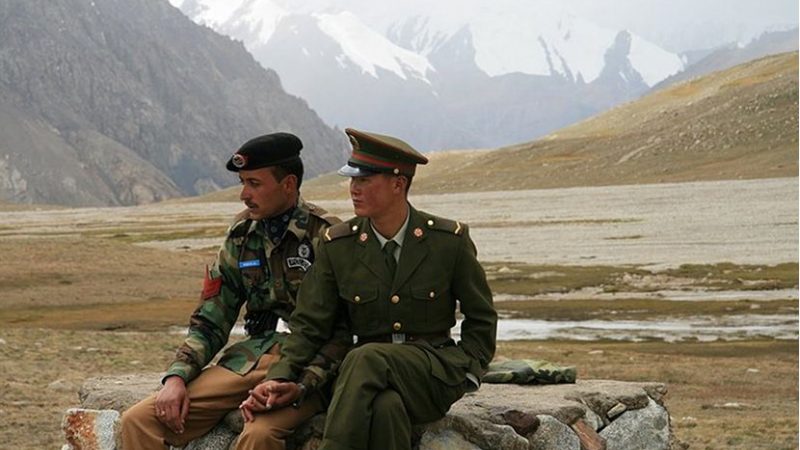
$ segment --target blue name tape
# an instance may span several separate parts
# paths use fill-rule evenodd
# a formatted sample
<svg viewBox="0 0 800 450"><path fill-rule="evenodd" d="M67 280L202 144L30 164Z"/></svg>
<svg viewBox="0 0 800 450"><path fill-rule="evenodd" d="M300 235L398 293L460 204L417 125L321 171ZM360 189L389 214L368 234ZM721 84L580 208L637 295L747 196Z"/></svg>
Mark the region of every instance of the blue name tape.
<svg viewBox="0 0 800 450"><path fill-rule="evenodd" d="M259 260L251 260L247 261L240 261L239 264L239 268L259 267L261 265L261 261Z"/></svg>

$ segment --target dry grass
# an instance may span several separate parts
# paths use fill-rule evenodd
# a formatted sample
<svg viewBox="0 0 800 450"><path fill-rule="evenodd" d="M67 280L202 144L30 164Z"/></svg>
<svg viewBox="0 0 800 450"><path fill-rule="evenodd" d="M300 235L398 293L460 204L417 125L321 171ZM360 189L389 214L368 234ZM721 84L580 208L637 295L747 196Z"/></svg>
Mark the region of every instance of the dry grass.
<svg viewBox="0 0 800 450"><path fill-rule="evenodd" d="M602 319L651 321L661 318L668 318L672 320L679 318L689 318L698 316L759 315L781 315L797 313L797 300L749 301L749 300L733 301L712 300L708 301L670 301L650 299L621 299L609 300L587 299L585 300L520 300L495 302L496 309L512 318L526 318L553 321L576 321Z"/></svg>
<svg viewBox="0 0 800 450"><path fill-rule="evenodd" d="M529 296L546 293L572 291L594 287L603 292L648 292L678 287L684 289L723 290L763 290L797 288L798 284L798 263L784 263L771 266L765 265L740 265L728 263L710 264L686 264L674 269L667 269L657 272L630 266L558 266L517 263L487 263L485 267L490 284L494 292Z"/></svg>
<svg viewBox="0 0 800 450"><path fill-rule="evenodd" d="M163 370L182 338L167 331L171 326L185 326L200 289L204 265L212 262L215 250L174 252L132 245L125 237L142 231L141 221L134 221L110 225L113 233L93 233L99 229L92 224L67 231L60 237L26 237L20 227L7 227L13 236L0 237L0 253L5 257L0 269L0 419L1 448L27 449L58 448L64 441L59 425L65 409L78 405L77 390L86 377ZM498 356L511 358L534 357L577 366L581 377L661 381L669 385L668 405L677 436L695 449L797 449L797 341L750 340L735 342L628 343L614 342L500 342ZM486 266L495 293L528 295L591 288L604 292L646 293L675 285L697 288L768 289L797 286L797 262L775 266L694 265L657 273L632 266L551 266L489 262ZM504 310L556 319L629 317L650 320L684 314L797 313L796 301L747 302L664 302L632 298L608 302L589 297L566 301L522 301L497 303ZM180 233L195 237L212 233L199 223L188 234L177 219L171 232L169 225L147 234ZM738 402L739 409L718 406Z"/></svg>
<svg viewBox="0 0 800 450"><path fill-rule="evenodd" d="M108 239L67 237L58 239L26 239L0 240L0 253L12 263L0 265L0 283L4 291L0 299L0 317L7 317L15 310L37 311L41 308L88 305L107 305L194 299L199 295L204 266L213 262L213 252L168 252L140 247Z"/></svg>

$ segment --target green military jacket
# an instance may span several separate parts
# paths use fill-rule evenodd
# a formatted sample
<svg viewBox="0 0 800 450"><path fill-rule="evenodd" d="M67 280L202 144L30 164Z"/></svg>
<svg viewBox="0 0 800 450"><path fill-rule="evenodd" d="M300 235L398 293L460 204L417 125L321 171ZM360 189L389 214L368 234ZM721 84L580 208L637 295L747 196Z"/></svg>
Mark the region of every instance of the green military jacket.
<svg viewBox="0 0 800 450"><path fill-rule="evenodd" d="M175 374L188 382L195 378L200 372L226 344L243 305L246 309L245 318L256 317L267 320L271 325L224 350L217 364L240 374L245 374L254 368L259 358L275 344L283 341L285 335L275 331L275 323L278 317L288 322L295 307L298 289L302 280L312 265L322 233L333 223L341 222L320 208L300 199L289 221L282 238L277 243L268 238L263 221L245 219L237 220L229 229L227 238L221 247L213 267L207 272L200 303L191 316L188 335L169 367L165 378ZM331 343L322 348L304 371L303 381L309 389L314 389L328 380L348 349L336 343Z"/></svg>
<svg viewBox="0 0 800 450"><path fill-rule="evenodd" d="M383 258L380 244L366 218L354 218L328 229L320 246L315 265L307 276L291 319L292 332L282 347L283 358L268 371L267 379L297 379L307 363L334 332L338 314L346 318L359 341L395 333L414 335L446 334L456 323L456 302L464 316L458 345L445 345L441 342L422 340L404 344L421 346L429 355L433 375L449 385L464 384L467 372L472 373L477 381L494 355L497 317L484 271L477 260L475 247L464 224L433 216L410 208L410 217L395 275L391 276Z"/></svg>

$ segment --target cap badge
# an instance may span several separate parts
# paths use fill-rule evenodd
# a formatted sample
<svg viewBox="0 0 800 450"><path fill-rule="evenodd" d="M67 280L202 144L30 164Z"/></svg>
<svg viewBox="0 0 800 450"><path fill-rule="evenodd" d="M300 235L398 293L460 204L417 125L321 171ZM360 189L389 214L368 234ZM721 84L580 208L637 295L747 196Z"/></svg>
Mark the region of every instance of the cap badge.
<svg viewBox="0 0 800 450"><path fill-rule="evenodd" d="M237 153L235 153L232 157L232 162L233 166L239 169L242 169L247 163L247 159L244 155Z"/></svg>
<svg viewBox="0 0 800 450"><path fill-rule="evenodd" d="M413 230L413 232L414 236L418 238L422 236L423 234L423 230L420 228L418 227Z"/></svg>
<svg viewBox="0 0 800 450"><path fill-rule="evenodd" d="M365 242L368 238L368 237L367 233L361 233L359 237L359 239L361 242Z"/></svg>

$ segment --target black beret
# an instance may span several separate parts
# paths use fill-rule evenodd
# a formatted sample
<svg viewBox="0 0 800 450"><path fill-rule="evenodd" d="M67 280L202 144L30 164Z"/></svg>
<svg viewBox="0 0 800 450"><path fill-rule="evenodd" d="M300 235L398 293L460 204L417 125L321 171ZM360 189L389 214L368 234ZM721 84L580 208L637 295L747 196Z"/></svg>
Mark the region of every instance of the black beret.
<svg viewBox="0 0 800 450"><path fill-rule="evenodd" d="M231 157L226 164L226 168L231 171L250 170L279 165L299 160L299 153L303 146L301 140L295 135L284 132L278 132L253 138L241 146Z"/></svg>

